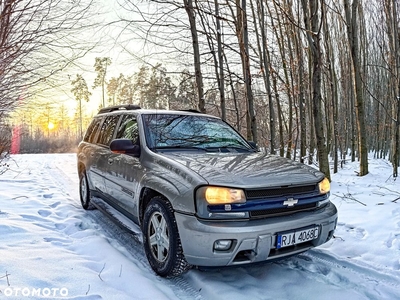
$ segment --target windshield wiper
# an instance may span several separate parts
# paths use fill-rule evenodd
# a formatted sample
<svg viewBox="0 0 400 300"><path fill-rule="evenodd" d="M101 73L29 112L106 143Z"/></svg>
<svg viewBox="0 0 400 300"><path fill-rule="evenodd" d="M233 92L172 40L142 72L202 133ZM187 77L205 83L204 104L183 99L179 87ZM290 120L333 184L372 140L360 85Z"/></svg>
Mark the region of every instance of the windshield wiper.
<svg viewBox="0 0 400 300"><path fill-rule="evenodd" d="M244 151L249 152L255 152L255 150L254 149L243 146L236 145L234 145L229 146L224 146L219 148L225 149L229 149L227 150L231 149Z"/></svg>
<svg viewBox="0 0 400 300"><path fill-rule="evenodd" d="M228 145L220 146L208 147L204 149L207 151L225 152L227 151L234 150L240 150L245 151L252 152L256 151L254 149L250 148L240 145L234 144L236 145Z"/></svg>
<svg viewBox="0 0 400 300"><path fill-rule="evenodd" d="M163 146L158 146L154 147L154 150L161 150L166 149L166 150L170 149L174 149L191 150L201 150L205 151L206 150L202 147L187 145L165 145Z"/></svg>

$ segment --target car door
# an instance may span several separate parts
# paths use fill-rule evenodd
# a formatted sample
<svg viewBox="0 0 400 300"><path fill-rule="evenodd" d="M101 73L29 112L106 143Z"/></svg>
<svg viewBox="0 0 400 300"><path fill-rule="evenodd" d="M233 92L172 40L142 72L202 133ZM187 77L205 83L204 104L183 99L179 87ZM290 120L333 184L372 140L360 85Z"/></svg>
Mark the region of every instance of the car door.
<svg viewBox="0 0 400 300"><path fill-rule="evenodd" d="M81 143L80 148L80 155L82 160L85 161L86 168L88 179L90 183L89 185L92 190L97 193L103 193L105 184L104 179L98 167L99 158L103 156L104 148L98 145L97 142L99 138L100 128L105 118L99 117L95 118L88 128L85 135L84 139L84 143Z"/></svg>
<svg viewBox="0 0 400 300"><path fill-rule="evenodd" d="M107 180L109 180L110 169L111 165L109 159L112 153L109 146L115 134L115 130L117 126L120 116L119 114L114 114L106 117L102 123L97 144L98 149L96 150L97 156L96 170L99 183L98 188L104 196L108 196L107 195ZM108 199L105 197L105 200L110 200Z"/></svg>
<svg viewBox="0 0 400 300"><path fill-rule="evenodd" d="M106 183L107 187L107 194L124 210L130 214L130 217L137 217L135 212L137 205L134 201L138 179L138 176L142 173L142 169L139 157L134 157L128 154L111 153L108 159L109 166ZM115 138L131 139L133 143L138 144L140 143L138 125L135 114L125 114L122 118Z"/></svg>

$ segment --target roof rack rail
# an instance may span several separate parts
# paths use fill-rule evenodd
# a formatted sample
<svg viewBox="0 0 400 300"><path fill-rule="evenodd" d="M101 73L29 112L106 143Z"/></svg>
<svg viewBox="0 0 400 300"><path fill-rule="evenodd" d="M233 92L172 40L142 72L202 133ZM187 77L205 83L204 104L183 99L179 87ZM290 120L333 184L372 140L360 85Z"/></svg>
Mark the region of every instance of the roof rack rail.
<svg viewBox="0 0 400 300"><path fill-rule="evenodd" d="M198 110L194 109L183 109L179 111L187 112L196 113L202 113Z"/></svg>
<svg viewBox="0 0 400 300"><path fill-rule="evenodd" d="M120 110L134 110L141 109L141 107L137 105L127 104L123 104L125 105L118 105L106 107L99 110L98 114L106 113L115 111Z"/></svg>

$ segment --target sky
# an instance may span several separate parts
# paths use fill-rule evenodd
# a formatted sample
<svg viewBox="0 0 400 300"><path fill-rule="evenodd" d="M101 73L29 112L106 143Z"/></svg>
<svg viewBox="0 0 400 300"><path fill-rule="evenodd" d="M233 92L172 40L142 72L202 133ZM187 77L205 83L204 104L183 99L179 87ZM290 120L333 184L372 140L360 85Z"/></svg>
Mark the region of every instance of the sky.
<svg viewBox="0 0 400 300"><path fill-rule="evenodd" d="M363 177L357 177L358 163L349 162L332 177L331 200L338 208L338 226L333 239L321 246L296 256L271 263L207 270L192 269L179 277L167 279L156 276L148 264L142 246L140 232L134 224L120 218L118 220L134 231L130 233L118 226L100 210L86 211L81 208L78 193L78 178L76 168L76 154L28 154L14 155L0 162L0 299L116 299L120 300L131 299L275 299L400 299L400 183L393 178L390 162L370 157L369 164L370 173Z"/></svg>
<svg viewBox="0 0 400 300"><path fill-rule="evenodd" d="M89 102L83 101L82 105L84 117L90 117L97 113L102 102L102 96L101 87L93 88L94 81L97 75L94 66L96 57L110 57L112 62L107 71L106 81L108 81L113 77L117 77L122 73L130 76L139 70L139 63L121 47L127 47L138 56L142 55L142 45L137 41L129 43L129 30L125 30L125 34L121 34L121 27L126 24L113 23L113 25L107 25L120 19L119 15L123 11L117 1L101 0L95 0L89 14L90 16L88 22L93 22L94 26L79 33L78 36L72 35L70 39L78 43L82 40L88 43L87 48L94 47L82 57L72 61L68 67L56 73L42 84L35 85L31 92L35 94L29 98L21 97L20 107L15 110L11 116L10 124L17 125L24 123L32 124L39 127L38 123L44 110L38 110L37 106L47 107L51 113L52 123L56 124L60 119L61 106L63 110L63 116L73 120L79 111L79 104L71 90L73 88L72 83L77 74L82 75L87 84L91 94ZM66 43L64 52L60 54L62 58L71 58L81 52L77 49L71 53ZM133 18L135 13L131 12L128 14ZM70 43L69 39L61 42ZM87 3L92 0L82 0ZM31 121L27 116L33 117ZM69 126L73 128L73 123Z"/></svg>
<svg viewBox="0 0 400 300"><path fill-rule="evenodd" d="M92 6L90 10L87 22L91 22L93 27L86 28L80 32L71 36L71 40L78 43L82 41L88 43L80 47L86 46L88 51L83 57L72 59L75 55L85 53L79 49L72 52L68 50L69 40L61 40L60 43L65 42L65 46L66 52L60 54L62 58L70 57L71 61L68 67L58 72L49 80L45 82L29 100L35 107L39 103L47 104L56 109L63 105L68 109L70 117L77 112L78 102L71 91L72 87L71 82L75 79L77 74L82 75L88 86L89 90L92 94L88 103L83 103L84 110L89 115L97 111L102 101L101 87L93 88L94 79L98 76L95 71L94 65L96 57L110 57L112 61L111 65L108 67L106 79L108 81L113 77L117 77L122 73L126 75L131 75L139 70L139 65L135 59L124 50L123 46L139 56L142 54L140 42L136 41L129 44L129 30L125 30L123 34L120 29L127 25L116 22L120 20L120 15L124 11L118 3L118 1L100 0L82 0L83 3L93 2ZM135 14L131 12L129 14L132 18ZM35 86L36 91L39 86Z"/></svg>

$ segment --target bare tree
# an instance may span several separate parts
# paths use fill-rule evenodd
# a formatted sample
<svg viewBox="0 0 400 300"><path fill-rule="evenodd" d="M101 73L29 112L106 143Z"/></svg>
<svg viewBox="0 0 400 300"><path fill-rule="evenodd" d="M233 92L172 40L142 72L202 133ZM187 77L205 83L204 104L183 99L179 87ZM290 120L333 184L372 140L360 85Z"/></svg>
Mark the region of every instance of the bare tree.
<svg viewBox="0 0 400 300"><path fill-rule="evenodd" d="M123 74L122 73L118 76L120 77L112 77L107 84L107 93L109 96L110 97L109 102L113 105L115 105L117 101L120 102L119 98L119 95L123 86L124 82L126 82L126 79L125 79Z"/></svg>
<svg viewBox="0 0 400 300"><path fill-rule="evenodd" d="M313 114L315 125L315 131L317 139L317 145L319 164L319 168L325 175L330 180L330 173L328 157L323 124L323 116L321 92L322 68L322 55L320 38L321 40L321 18L324 18L323 9L318 5L324 5L324 1L315 0L305 1L307 0L302 0L302 4L304 16L304 20L308 42L310 49L310 54L312 62L312 94Z"/></svg>
<svg viewBox="0 0 400 300"><path fill-rule="evenodd" d="M122 103L133 104L134 102L134 97L135 89L133 83L133 76L124 76L120 82L120 86L118 98L119 102ZM121 76L123 76L122 73Z"/></svg>
<svg viewBox="0 0 400 300"><path fill-rule="evenodd" d="M92 48L93 44L86 41L82 38L82 32L91 28L92 24L89 21L93 6L93 0L64 1L60 0L39 1L29 0L1 0L0 5L0 117L7 113L39 91L52 88L53 78L79 58L83 56Z"/></svg>
<svg viewBox="0 0 400 300"><path fill-rule="evenodd" d="M334 173L339 165L338 148L343 162L350 150L352 160L366 152L356 145L366 144L367 151L376 146L391 159L396 155L395 149L389 149L398 127L396 91L392 88L397 84L394 60L387 55L397 55L393 42L393 51L388 48L397 35L385 22L395 24L398 17L384 17L384 3L398 5L396 1L388 0L366 6L359 1L347 1L349 8L357 7L355 18L350 20L356 23L358 47L357 52L362 82L361 91L355 84L353 50L349 45L348 24L343 1L325 0L311 1L267 0L191 1L174 0L158 1L125 0L121 2L131 18L124 17L124 29L135 35L135 41L143 41L144 55L135 57L143 61L148 69L141 86L136 75L137 96L141 90L148 98L151 70L161 60L169 77L173 72L181 75L172 107L184 107L195 100L193 93L200 93L192 86L197 87L195 61L200 62L206 111L223 117L226 108L226 119L250 138L254 131L250 122L251 117L246 118L248 100L252 98L256 121L256 132L262 145L273 139L272 129L276 127L281 155L297 159L296 149L300 149L300 161L309 153L309 163L316 162L329 174L328 151L334 160ZM365 120L366 140L362 142L359 133L359 96L364 102L364 115L374 116L369 120ZM367 72L375 64L380 66L380 71L374 70L373 75ZM267 115L276 117L276 122L267 122ZM370 26L370 20L381 17L374 22L382 26ZM252 14L246 14L245 8L252 8ZM245 40L246 34L249 41L247 49ZM150 103L144 98L139 98L144 103ZM249 85L253 94L247 93ZM377 105L376 97L383 103ZM316 147L318 158L314 161ZM364 16L364 10L371 10ZM268 86L267 77L271 80ZM223 102L222 93L226 96Z"/></svg>
<svg viewBox="0 0 400 300"><path fill-rule="evenodd" d="M366 132L365 119L365 105L363 95L361 72L361 67L359 47L359 34L357 18L358 12L358 7L359 3L358 0L353 0L351 6L348 0L344 0L344 5L348 37L352 62L352 77L356 102L355 107L357 118L358 144L360 164L360 170L359 175L362 176L368 174L368 153Z"/></svg>
<svg viewBox="0 0 400 300"><path fill-rule="evenodd" d="M93 88L93 89L97 87L101 87L102 93L102 107L106 107L105 96L106 78L108 65L111 65L111 59L108 57L96 57L94 67L97 74L97 76L94 81Z"/></svg>
<svg viewBox="0 0 400 300"><path fill-rule="evenodd" d="M211 7L211 2L204 2L196 1L197 6L196 11L201 27L201 32L204 32L207 42L214 64L215 77L218 84L218 88L220 99L219 107L221 112L220 114L222 119L226 121L225 85L224 87L225 78L223 49L222 38L223 35L221 23L220 7L218 1L214 0L214 11ZM208 17L206 15L214 15L214 18ZM197 43L199 40L197 36ZM196 56L195 52L193 56Z"/></svg>
<svg viewBox="0 0 400 300"><path fill-rule="evenodd" d="M71 90L73 93L76 99L79 103L79 132L81 139L83 135L82 116L82 100L88 102L91 94L88 89L87 83L86 82L82 75L78 74L77 74L75 79L70 83L74 86Z"/></svg>
<svg viewBox="0 0 400 300"><path fill-rule="evenodd" d="M392 76L391 75L390 85L392 90L391 95L392 109L392 140L391 147L392 157L391 159L393 167L393 176L398 178L398 170L400 162L400 43L399 38L400 30L399 26L398 5L396 1L392 0L384 0L384 10L386 19L388 40L389 56L388 67Z"/></svg>
<svg viewBox="0 0 400 300"><path fill-rule="evenodd" d="M184 6L188 16L190 26L191 38L192 36L193 55L195 71L196 80L198 92L199 102L199 110L202 112L206 112L205 107L204 93L203 86L203 77L201 69L199 44L198 35L196 24L196 15L194 11L193 2L192 0L183 0Z"/></svg>
<svg viewBox="0 0 400 300"><path fill-rule="evenodd" d="M275 145L275 137L276 133L275 126L275 112L273 102L271 83L271 76L270 71L271 67L270 56L268 47L267 42L267 32L265 16L265 10L263 1L258 0L257 3L257 15L254 6L252 2L251 3L252 8L254 25L257 33L257 18L260 25L260 34L257 34L257 43L259 55L259 62L260 68L263 78L265 88L268 100L269 118L269 129L270 135L269 139L270 143L270 154L276 154Z"/></svg>
<svg viewBox="0 0 400 300"><path fill-rule="evenodd" d="M257 125L255 111L254 101L252 87L252 80L250 63L249 42L248 32L247 9L246 0L236 0L236 18L235 22L236 28L236 34L238 41L241 59L244 80L247 104L247 138L257 143Z"/></svg>
<svg viewBox="0 0 400 300"><path fill-rule="evenodd" d="M327 131L328 133L328 141L333 140L332 147L327 147L333 152L334 164L334 173L338 172L338 127L338 105L339 101L338 96L338 82L335 67L335 59L332 39L330 29L328 26L328 20L327 11L324 11L323 26L324 39L326 56L327 74L327 80L329 88L327 88L327 101L331 102L326 106L327 124L330 124ZM325 5L322 9L326 10ZM335 23L334 22L331 18L331 23Z"/></svg>

